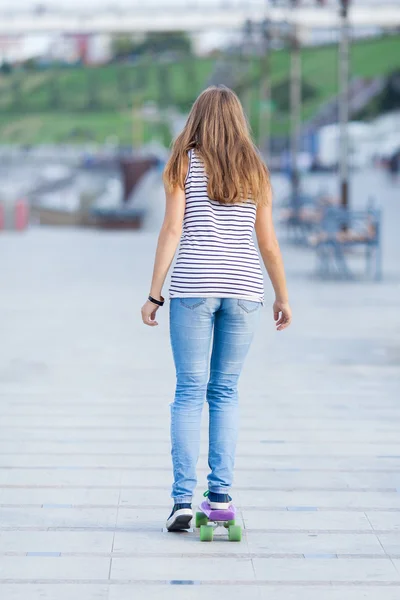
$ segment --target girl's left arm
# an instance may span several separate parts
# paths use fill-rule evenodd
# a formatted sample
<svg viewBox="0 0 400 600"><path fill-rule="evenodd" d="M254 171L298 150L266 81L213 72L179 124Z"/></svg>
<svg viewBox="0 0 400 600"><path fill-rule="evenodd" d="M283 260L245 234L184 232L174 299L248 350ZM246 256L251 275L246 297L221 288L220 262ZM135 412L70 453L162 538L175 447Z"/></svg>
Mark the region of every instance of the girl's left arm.
<svg viewBox="0 0 400 600"><path fill-rule="evenodd" d="M157 300L162 300L162 289L181 237L185 206L185 191L178 186L171 192L165 189L166 197L166 207L164 221L159 235L154 264L153 274L150 291L150 296ZM142 308L142 320L147 325L154 326L158 325L155 316L159 307L155 304L148 300Z"/></svg>

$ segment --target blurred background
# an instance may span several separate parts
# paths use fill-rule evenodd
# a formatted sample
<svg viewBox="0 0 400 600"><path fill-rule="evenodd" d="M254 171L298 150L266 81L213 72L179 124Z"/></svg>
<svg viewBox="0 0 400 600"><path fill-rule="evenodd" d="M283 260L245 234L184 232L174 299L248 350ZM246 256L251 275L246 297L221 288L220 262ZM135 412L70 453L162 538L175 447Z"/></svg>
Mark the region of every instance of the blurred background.
<svg viewBox="0 0 400 600"><path fill-rule="evenodd" d="M2 0L0 12L0 230L22 230L35 225L156 230L163 217L162 169L168 156L170 144L183 125L194 99L207 85L224 83L235 90L243 102L255 139L271 171L277 214L286 241L308 249L315 255L315 273L322 277L350 278L367 275L378 281L382 275L382 210L389 211L390 224L399 216L400 122L400 1L342 0L152 0L145 3L133 0L69 2L67 8L58 0ZM357 262L355 273L348 264Z"/></svg>

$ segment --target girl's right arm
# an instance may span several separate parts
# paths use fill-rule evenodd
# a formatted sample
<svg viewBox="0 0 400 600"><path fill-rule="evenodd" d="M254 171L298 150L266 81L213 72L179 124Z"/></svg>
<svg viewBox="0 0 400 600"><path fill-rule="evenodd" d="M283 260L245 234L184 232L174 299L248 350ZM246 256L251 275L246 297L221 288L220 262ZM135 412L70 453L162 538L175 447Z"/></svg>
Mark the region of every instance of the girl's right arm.
<svg viewBox="0 0 400 600"><path fill-rule="evenodd" d="M173 191L166 190L166 207L164 221L159 236L154 263L153 274L150 290L150 296L158 300L162 300L162 289L180 240L185 208L185 191L177 186ZM158 324L155 318L158 307L148 299L142 308L142 320L146 325L155 326Z"/></svg>
<svg viewBox="0 0 400 600"><path fill-rule="evenodd" d="M274 289L276 298L273 306L274 318L276 322L276 327L279 332L287 327L291 324L292 314L290 308L283 261L279 245L274 228L272 214L272 201L270 200L267 205L258 206L255 227L259 249L265 266Z"/></svg>
<svg viewBox="0 0 400 600"><path fill-rule="evenodd" d="M164 219L159 236L154 263L153 274L150 290L150 297L159 301L163 300L162 295L162 289L181 237L186 201L184 189L177 186L172 190L165 184L166 205ZM156 315L159 306L148 300L143 306L141 311L143 323L150 326L157 326ZM188 156L184 158L183 169L186 175L188 170L189 164Z"/></svg>

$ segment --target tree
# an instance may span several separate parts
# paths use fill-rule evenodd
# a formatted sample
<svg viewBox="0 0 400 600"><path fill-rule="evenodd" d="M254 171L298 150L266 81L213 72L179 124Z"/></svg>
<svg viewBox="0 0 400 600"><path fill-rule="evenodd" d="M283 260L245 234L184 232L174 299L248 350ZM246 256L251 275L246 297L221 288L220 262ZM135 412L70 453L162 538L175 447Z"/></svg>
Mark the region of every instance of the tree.
<svg viewBox="0 0 400 600"><path fill-rule="evenodd" d="M117 36L113 38L112 45L112 50L114 58L124 58L132 55L136 52L137 44L132 37L127 35L122 36Z"/></svg>
<svg viewBox="0 0 400 600"><path fill-rule="evenodd" d="M137 42L133 37L127 36L119 36L114 38L113 43L113 53L115 58L124 58L146 54L161 54L169 52L190 55L192 54L192 42L189 36L184 32L149 32L143 40Z"/></svg>
<svg viewBox="0 0 400 600"><path fill-rule="evenodd" d="M185 54L192 54L192 45L190 37L184 32L149 32L145 40L141 45L141 52L149 52L153 54L157 54L165 52L177 52Z"/></svg>
<svg viewBox="0 0 400 600"><path fill-rule="evenodd" d="M12 73L12 65L6 61L3 61L0 67L0 70L1 74L6 75L8 75Z"/></svg>

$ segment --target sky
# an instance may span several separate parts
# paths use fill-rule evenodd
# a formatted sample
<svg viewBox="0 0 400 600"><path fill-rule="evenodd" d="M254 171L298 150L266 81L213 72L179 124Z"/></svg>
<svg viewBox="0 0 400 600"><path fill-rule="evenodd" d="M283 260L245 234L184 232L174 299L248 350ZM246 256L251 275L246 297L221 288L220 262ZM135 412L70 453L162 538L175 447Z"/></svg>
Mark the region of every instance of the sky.
<svg viewBox="0 0 400 600"><path fill-rule="evenodd" d="M157 6L157 7L168 6L209 6L220 7L225 5L249 7L252 4L256 6L268 5L269 0L146 0L146 7ZM1 0L0 5L1 9L11 8L28 9L39 5L46 6L50 8L65 8L66 5L65 0ZM133 9L144 6L143 0L85 0L85 6L110 7L120 6ZM369 5L400 4L400 0L350 0L351 4L356 5ZM82 7L82 0L68 0L67 7ZM316 4L315 0L300 0L301 4L305 5ZM335 5L339 4L339 0L327 0L328 4Z"/></svg>
<svg viewBox="0 0 400 600"><path fill-rule="evenodd" d="M82 14L94 11L105 11L109 9L113 12L119 9L129 12L158 10L169 7L195 9L204 8L204 10L223 8L227 9L240 6L251 19L253 8L266 7L273 4L273 0L144 0L86 0L82 3L82 0L43 0L0 0L0 13L32 12L36 6L46 7L51 13L59 10L63 12ZM400 0L349 0L352 6L366 6L378 9L378 6L391 5L400 6ZM298 0L301 6L316 6L318 0ZM325 0L326 4L332 7L338 8L341 0ZM278 4L289 6L291 0L277 0Z"/></svg>

